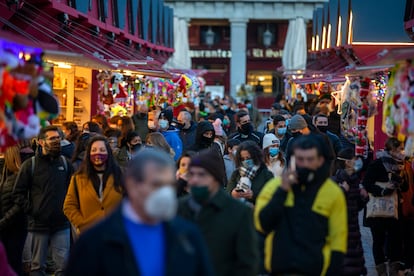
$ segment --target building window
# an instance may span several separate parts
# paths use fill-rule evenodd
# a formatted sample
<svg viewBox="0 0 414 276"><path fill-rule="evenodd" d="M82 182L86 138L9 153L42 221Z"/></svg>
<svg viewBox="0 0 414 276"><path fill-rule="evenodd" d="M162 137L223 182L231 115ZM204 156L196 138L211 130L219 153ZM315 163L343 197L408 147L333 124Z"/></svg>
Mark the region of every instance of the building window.
<svg viewBox="0 0 414 276"><path fill-rule="evenodd" d="M257 94L277 94L283 92L283 76L277 72L271 71L249 71L248 73L247 84L251 85L254 89Z"/></svg>
<svg viewBox="0 0 414 276"><path fill-rule="evenodd" d="M116 0L112 0L112 9L113 21L112 19L113 23L113 26L118 27L119 27L119 18L118 14L119 16L118 9L118 1Z"/></svg>

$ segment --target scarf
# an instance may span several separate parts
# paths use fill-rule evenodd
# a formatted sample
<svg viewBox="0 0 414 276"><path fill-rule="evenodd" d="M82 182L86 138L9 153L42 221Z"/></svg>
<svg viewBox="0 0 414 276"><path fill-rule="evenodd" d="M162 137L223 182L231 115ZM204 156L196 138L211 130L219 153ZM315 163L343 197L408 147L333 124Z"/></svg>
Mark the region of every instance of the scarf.
<svg viewBox="0 0 414 276"><path fill-rule="evenodd" d="M251 168L246 168L243 166L242 165L239 169L239 172L241 177L247 177L251 180L255 177L259 168L259 166L256 166L256 165Z"/></svg>
<svg viewBox="0 0 414 276"><path fill-rule="evenodd" d="M384 151L381 155L381 160L385 168L388 173L399 174L403 168L404 164L404 160L401 159L397 156L395 156L391 154L388 152Z"/></svg>
<svg viewBox="0 0 414 276"><path fill-rule="evenodd" d="M400 156L395 156L386 151L384 151L379 158L381 158L382 163L386 170L389 175L390 180L390 183L394 185L394 187L398 187L400 186L402 181L401 172L403 170L404 166L404 160L400 158L398 157Z"/></svg>

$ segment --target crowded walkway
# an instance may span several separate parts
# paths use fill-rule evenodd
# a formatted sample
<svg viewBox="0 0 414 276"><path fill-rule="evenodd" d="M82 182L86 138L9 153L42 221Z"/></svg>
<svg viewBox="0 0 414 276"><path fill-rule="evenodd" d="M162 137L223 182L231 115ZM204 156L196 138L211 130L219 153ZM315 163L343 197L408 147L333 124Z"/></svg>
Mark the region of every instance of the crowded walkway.
<svg viewBox="0 0 414 276"><path fill-rule="evenodd" d="M251 118L259 111L250 103L238 103L230 97L212 98L207 93L198 107L185 106L178 111L171 106L142 108L142 112L131 117L97 115L79 129L76 123L66 122L61 126L50 125L43 128L37 138L6 149L1 180L0 236L3 246L0 268L10 267L9 275L188 275L410 275L413 266L412 233L402 230L412 226L408 210L412 209L413 174L412 160L402 155L403 143L390 137L375 158L355 155L355 146L342 135L333 112L326 112L332 103L326 96L318 98L314 106L304 105L296 99L287 105L276 102L269 108L271 112L255 124ZM382 197L395 194L399 199L396 217L377 217L369 212L370 196ZM382 188L376 184L389 178L390 185Z"/></svg>

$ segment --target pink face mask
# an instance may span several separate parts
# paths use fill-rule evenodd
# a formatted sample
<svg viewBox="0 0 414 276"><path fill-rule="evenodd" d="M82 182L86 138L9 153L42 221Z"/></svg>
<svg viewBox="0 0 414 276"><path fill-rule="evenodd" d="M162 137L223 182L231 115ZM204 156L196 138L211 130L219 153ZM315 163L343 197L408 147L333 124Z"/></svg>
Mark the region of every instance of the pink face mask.
<svg viewBox="0 0 414 276"><path fill-rule="evenodd" d="M98 163L98 164L101 163L106 163L106 162L108 158L108 154L91 154L90 157L90 161L95 164Z"/></svg>

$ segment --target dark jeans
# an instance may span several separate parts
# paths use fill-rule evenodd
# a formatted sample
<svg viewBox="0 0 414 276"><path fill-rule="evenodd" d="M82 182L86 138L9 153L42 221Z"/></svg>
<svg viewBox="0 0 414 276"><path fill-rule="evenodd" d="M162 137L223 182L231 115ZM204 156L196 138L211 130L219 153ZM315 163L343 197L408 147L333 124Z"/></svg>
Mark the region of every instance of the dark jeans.
<svg viewBox="0 0 414 276"><path fill-rule="evenodd" d="M18 275L22 275L23 273L22 257L23 249L26 238L27 232L25 228L23 229L18 229L13 231L1 232L1 239L6 251L7 256L9 264Z"/></svg>
<svg viewBox="0 0 414 276"><path fill-rule="evenodd" d="M371 232L373 240L373 254L376 265L386 262L388 260L391 262L401 261L402 242L400 221L394 219L382 218L375 218L370 225Z"/></svg>
<svg viewBox="0 0 414 276"><path fill-rule="evenodd" d="M403 233L402 231L403 243L403 261L405 264L405 268L412 268L414 265L414 220L412 219L407 219L403 218L402 221L402 225Z"/></svg>

